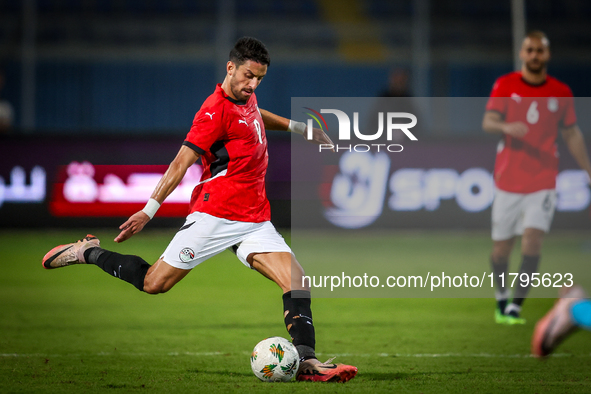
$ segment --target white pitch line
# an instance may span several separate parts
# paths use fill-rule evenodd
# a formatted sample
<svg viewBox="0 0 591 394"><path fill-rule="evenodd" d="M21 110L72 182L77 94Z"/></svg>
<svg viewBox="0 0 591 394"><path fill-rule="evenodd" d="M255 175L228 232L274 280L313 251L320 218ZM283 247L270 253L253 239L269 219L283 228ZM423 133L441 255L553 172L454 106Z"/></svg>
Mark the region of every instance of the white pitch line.
<svg viewBox="0 0 591 394"><path fill-rule="evenodd" d="M463 353L443 353L439 354L435 353L410 354L388 353L365 353L361 354L351 353L315 353L321 357L329 356L332 357L382 357L405 358L530 358L535 357L529 354L501 354L479 353L461 354ZM13 353L0 353L0 357L9 358L16 358L39 357L43 358L66 357L110 356L142 357L183 356L192 356L196 357L237 355L237 353L227 352L172 352L160 354L154 353L137 353L115 352L101 352L93 354L89 353L85 354L51 354L31 353L27 354ZM564 353L554 353L550 357L590 357L591 354L575 355ZM249 355L252 353L244 351L239 355Z"/></svg>
<svg viewBox="0 0 591 394"><path fill-rule="evenodd" d="M513 354L509 355L503 354L476 353L476 354L447 353L437 354L428 353L422 354L402 354L396 353L358 354L349 353L337 354L330 353L326 355L338 357L382 357L405 358L531 358L536 356L529 354ZM551 357L572 357L575 355L564 353L554 353ZM591 354L585 354L583 355L577 355L577 357L589 357ZM322 353L316 353L317 355L322 356Z"/></svg>

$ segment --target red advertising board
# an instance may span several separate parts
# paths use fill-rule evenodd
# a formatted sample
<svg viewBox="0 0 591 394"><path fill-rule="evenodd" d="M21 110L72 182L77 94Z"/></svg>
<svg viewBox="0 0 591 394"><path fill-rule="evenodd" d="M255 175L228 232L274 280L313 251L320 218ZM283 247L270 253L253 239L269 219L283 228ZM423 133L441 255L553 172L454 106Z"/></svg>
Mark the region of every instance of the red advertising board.
<svg viewBox="0 0 591 394"><path fill-rule="evenodd" d="M49 201L49 208L52 215L60 217L101 217L128 216L142 209L152 193L161 177L167 169L167 165L94 165L89 162L72 162L66 166L59 166L56 181L53 183ZM183 180L158 211L158 215L164 217L183 217L187 215L187 209L193 189L200 179L202 172L201 166L195 164L187 172Z"/></svg>

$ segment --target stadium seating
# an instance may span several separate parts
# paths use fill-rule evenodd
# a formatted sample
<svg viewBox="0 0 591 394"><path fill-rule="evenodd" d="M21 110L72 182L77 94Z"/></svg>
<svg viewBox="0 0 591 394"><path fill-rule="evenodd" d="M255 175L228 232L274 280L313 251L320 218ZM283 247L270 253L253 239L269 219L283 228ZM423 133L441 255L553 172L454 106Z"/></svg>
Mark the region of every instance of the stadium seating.
<svg viewBox="0 0 591 394"><path fill-rule="evenodd" d="M216 39L219 29L219 2L190 0L37 0L36 52L37 56L37 125L44 129L91 127L113 129L176 128L186 124L186 116L209 90L217 75ZM271 49L274 70L268 79L294 77L294 65L298 64L297 73L307 76L267 93L280 112L289 111L289 97L296 95L337 95L372 96L382 89L391 66L411 66L413 0L349 0L345 3L356 7L357 21L332 15L331 0L252 0L245 2L228 0L234 7L232 36L252 35L260 39ZM487 96L494 77L512 69L510 2L454 0L430 0L431 94L435 96ZM591 13L591 2L584 0L527 1L528 26L546 30L553 44L552 73L572 85L576 95L587 96L591 95L591 84L586 77L585 49L591 45L591 30L587 28ZM2 0L0 4L0 65L7 69L9 80L3 94L15 103L18 117L20 68L23 0ZM138 107L120 106L107 106L123 91L129 92ZM362 74L362 80L349 84L346 91L335 80ZM139 121L137 114L149 107L165 106L160 112L148 111L153 118ZM366 36L354 32L368 30L372 32ZM142 82L153 78L159 81L148 84ZM371 47L376 51L357 52Z"/></svg>

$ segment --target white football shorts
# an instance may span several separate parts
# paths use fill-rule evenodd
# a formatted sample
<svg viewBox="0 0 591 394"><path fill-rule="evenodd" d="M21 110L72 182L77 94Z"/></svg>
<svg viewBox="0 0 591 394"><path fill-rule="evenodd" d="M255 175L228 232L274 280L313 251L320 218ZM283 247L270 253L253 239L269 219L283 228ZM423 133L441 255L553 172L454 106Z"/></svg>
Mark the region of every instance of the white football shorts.
<svg viewBox="0 0 591 394"><path fill-rule="evenodd" d="M508 192L495 188L495 195L492 207L492 240L497 241L506 240L518 235L522 235L525 228L534 228L542 230L547 233L549 231L555 210L557 197L554 189L543 190L532 193L525 194Z"/></svg>
<svg viewBox="0 0 591 394"><path fill-rule="evenodd" d="M234 221L216 217L200 212L195 212L188 215L185 223L179 230L171 241L161 257L168 264L179 269L191 269L208 259L227 249L233 251L241 262L250 268L246 258L252 253L275 252L286 252L291 253L291 249L269 221L257 223Z"/></svg>

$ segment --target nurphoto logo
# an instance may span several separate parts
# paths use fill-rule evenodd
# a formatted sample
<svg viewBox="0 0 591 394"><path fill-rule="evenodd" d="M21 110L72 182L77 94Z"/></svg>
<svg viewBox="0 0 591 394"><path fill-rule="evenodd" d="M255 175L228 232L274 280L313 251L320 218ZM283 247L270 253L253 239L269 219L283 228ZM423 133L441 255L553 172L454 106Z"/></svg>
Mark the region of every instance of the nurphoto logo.
<svg viewBox="0 0 591 394"><path fill-rule="evenodd" d="M304 107L313 113L305 113L310 117L307 121L307 132L306 139L312 140L313 121L315 121L321 130L328 133L328 128L327 123L322 114L332 114L336 116L339 125L338 132L338 142L351 142L352 138L351 128L353 131L354 138L361 141L371 141L375 143L343 144L319 144L319 153L324 150L333 151L363 152L376 151L374 152L386 151L394 153L398 152L402 152L403 148L402 144L376 143L383 135L385 130L386 137L386 141L391 142L395 131L399 131L412 141L418 141L417 137L409 130L417 125L417 118L414 114L406 112L378 112L378 130L369 134L365 134L360 131L359 124L359 112L353 112L353 123L352 128L350 118L345 112L338 109L320 109L320 113L312 108Z"/></svg>

